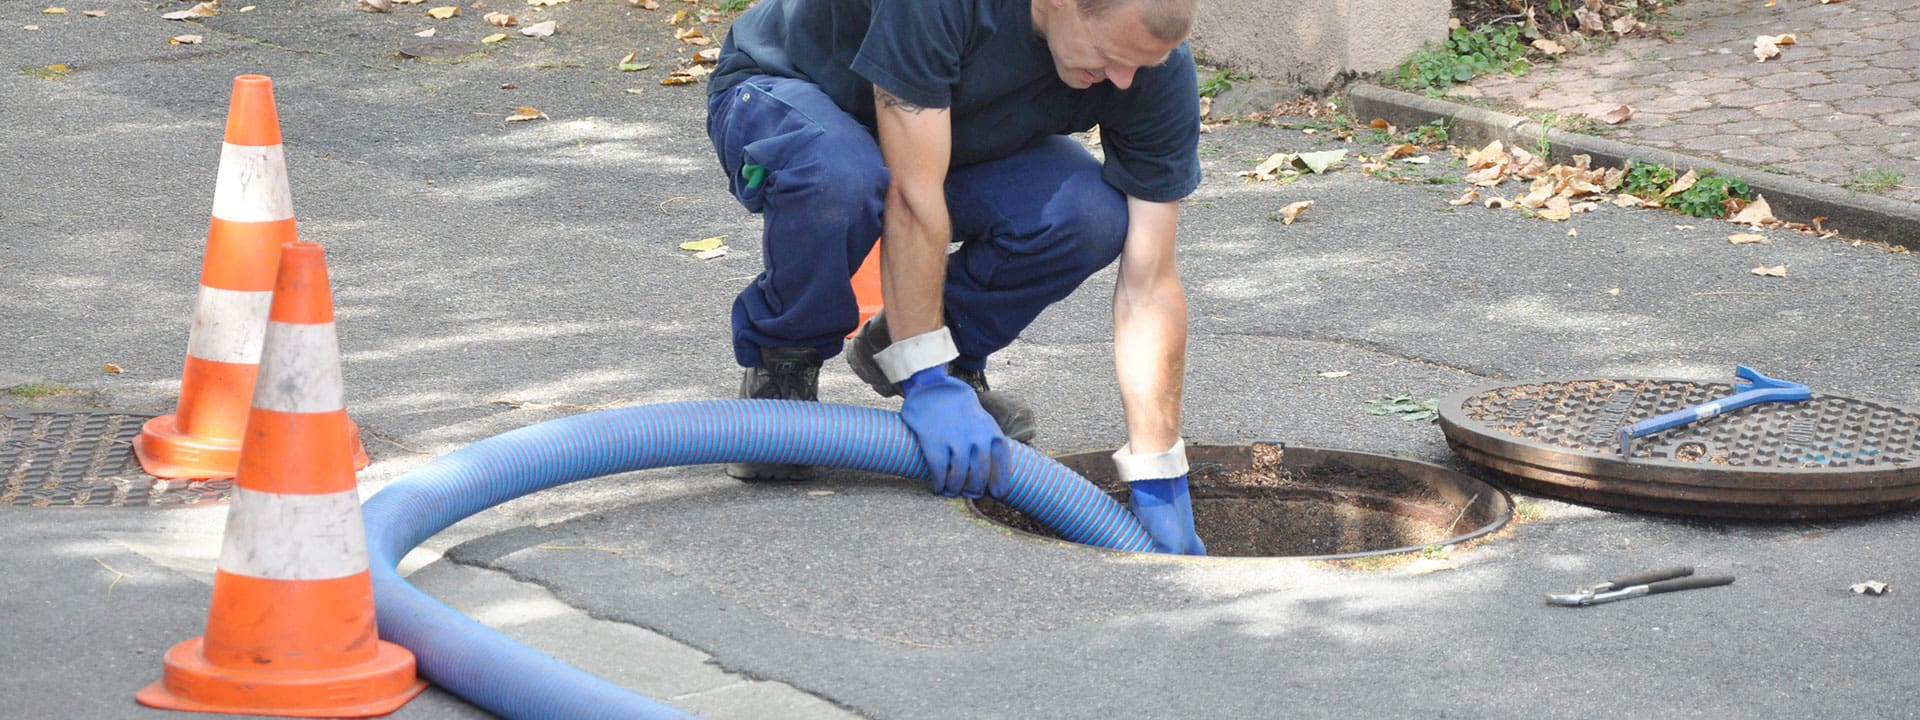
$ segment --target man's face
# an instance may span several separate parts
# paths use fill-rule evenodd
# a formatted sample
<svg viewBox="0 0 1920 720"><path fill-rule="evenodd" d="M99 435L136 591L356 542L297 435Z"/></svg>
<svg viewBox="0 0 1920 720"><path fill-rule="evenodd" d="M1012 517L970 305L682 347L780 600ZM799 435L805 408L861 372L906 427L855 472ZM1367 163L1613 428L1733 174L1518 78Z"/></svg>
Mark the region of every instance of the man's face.
<svg viewBox="0 0 1920 720"><path fill-rule="evenodd" d="M1180 42L1161 40L1148 31L1140 16L1138 3L1130 3L1110 9L1101 17L1091 17L1081 14L1073 0L1065 0L1064 7L1059 7L1046 31L1046 39L1058 73L1065 84L1076 89L1085 89L1105 80L1124 90L1130 86L1138 68L1163 63Z"/></svg>

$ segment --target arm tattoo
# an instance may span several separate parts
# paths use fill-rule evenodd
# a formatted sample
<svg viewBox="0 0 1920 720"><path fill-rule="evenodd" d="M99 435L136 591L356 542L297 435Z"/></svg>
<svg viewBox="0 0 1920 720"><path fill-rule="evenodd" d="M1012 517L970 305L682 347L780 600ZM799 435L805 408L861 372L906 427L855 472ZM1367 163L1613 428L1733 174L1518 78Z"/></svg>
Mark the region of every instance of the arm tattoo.
<svg viewBox="0 0 1920 720"><path fill-rule="evenodd" d="M890 93L876 85L874 89L876 97L884 106L897 109L910 114L919 114L928 108L908 101Z"/></svg>

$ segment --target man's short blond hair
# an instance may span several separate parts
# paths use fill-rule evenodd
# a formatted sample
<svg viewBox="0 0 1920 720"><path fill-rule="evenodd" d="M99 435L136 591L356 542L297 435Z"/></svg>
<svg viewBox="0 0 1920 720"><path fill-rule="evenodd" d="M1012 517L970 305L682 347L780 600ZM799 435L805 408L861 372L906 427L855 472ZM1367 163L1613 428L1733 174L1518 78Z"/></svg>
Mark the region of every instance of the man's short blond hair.
<svg viewBox="0 0 1920 720"><path fill-rule="evenodd" d="M1135 4L1140 7L1141 17L1149 33L1162 40L1171 42L1185 39L1190 32L1198 0L1075 0L1076 7L1082 14L1091 17L1100 17L1117 8Z"/></svg>

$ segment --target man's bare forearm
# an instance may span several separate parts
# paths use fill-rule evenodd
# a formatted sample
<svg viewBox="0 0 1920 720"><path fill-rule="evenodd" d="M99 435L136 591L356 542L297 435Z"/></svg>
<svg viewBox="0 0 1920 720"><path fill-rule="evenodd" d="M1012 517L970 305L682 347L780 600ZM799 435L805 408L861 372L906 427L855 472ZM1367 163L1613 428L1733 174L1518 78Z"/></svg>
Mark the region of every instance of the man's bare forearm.
<svg viewBox="0 0 1920 720"><path fill-rule="evenodd" d="M927 333L943 326L942 295L948 244L951 240L951 228L944 191L951 146L951 128L947 109L920 107L875 86L880 145L892 179L885 199L881 272L890 332L895 340Z"/></svg>
<svg viewBox="0 0 1920 720"><path fill-rule="evenodd" d="M1154 203L1128 198L1129 230L1114 296L1115 366L1126 421L1130 450L1134 453L1160 453L1172 447L1179 437L1187 332L1187 306L1174 262L1173 239L1177 221L1177 204Z"/></svg>

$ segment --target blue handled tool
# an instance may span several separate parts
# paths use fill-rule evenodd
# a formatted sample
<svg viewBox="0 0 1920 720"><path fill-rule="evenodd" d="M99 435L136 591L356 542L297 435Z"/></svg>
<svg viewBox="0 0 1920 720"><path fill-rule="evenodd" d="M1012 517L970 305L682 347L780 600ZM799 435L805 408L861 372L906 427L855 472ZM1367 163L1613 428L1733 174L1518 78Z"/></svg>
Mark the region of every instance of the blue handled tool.
<svg viewBox="0 0 1920 720"><path fill-rule="evenodd" d="M1740 380L1735 382L1736 394L1700 405L1668 413L1621 428L1618 433L1623 457L1630 456L1632 441L1637 438L1682 426L1762 402L1797 402L1811 398L1811 392L1807 385L1770 378L1744 365L1739 365L1735 374Z"/></svg>

